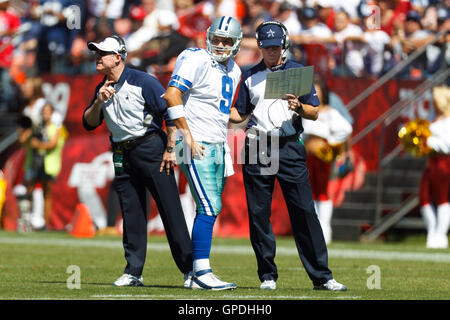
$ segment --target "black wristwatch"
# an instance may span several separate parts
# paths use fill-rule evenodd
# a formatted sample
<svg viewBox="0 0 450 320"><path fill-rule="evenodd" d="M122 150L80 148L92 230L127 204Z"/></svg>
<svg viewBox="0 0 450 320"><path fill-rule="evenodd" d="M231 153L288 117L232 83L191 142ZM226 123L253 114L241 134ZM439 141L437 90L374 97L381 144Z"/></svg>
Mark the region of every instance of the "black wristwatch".
<svg viewBox="0 0 450 320"><path fill-rule="evenodd" d="M174 147L168 146L167 146L166 150L168 151L166 152L172 153L174 151Z"/></svg>
<svg viewBox="0 0 450 320"><path fill-rule="evenodd" d="M299 115L303 115L302 114L304 115L303 105L300 103L296 111Z"/></svg>

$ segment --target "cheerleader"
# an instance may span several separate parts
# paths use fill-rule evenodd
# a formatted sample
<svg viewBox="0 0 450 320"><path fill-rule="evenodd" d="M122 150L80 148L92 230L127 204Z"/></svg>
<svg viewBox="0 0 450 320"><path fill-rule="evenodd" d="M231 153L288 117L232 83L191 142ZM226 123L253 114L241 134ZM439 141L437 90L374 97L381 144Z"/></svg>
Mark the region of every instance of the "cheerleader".
<svg viewBox="0 0 450 320"><path fill-rule="evenodd" d="M426 244L427 248L448 248L448 240L447 235L450 223L450 117L450 90L448 86L440 86L433 88L433 98L437 113L437 118L429 125L430 135L426 141L427 146L432 150L428 158L427 163L422 175L419 187L420 211L426 225L427 231L427 239Z"/></svg>
<svg viewBox="0 0 450 320"><path fill-rule="evenodd" d="M342 155L346 146L346 142L352 132L352 125L335 109L329 106L329 91L325 82L319 77L315 75L314 82L314 86L319 99L321 103L319 106L319 118L315 121L302 119L304 128L303 137L307 154L307 163L314 202L315 200L316 209L323 232L326 243L330 243L332 239L332 234L331 221L333 210L333 204L328 196L327 191L333 162L337 156Z"/></svg>

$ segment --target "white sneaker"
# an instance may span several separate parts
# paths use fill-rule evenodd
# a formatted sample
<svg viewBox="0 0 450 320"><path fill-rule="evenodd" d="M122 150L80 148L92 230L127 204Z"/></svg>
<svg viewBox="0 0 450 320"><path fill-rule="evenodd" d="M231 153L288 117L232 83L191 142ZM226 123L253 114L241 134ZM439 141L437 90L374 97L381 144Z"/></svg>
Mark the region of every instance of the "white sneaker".
<svg viewBox="0 0 450 320"><path fill-rule="evenodd" d="M446 249L448 246L448 239L446 234L438 234L434 237L436 237L435 241L436 241L434 248L442 249Z"/></svg>
<svg viewBox="0 0 450 320"><path fill-rule="evenodd" d="M222 281L216 276L213 274L211 269L205 269L207 270L202 270L194 274L190 286L191 289L219 290L231 290L236 288L236 284Z"/></svg>
<svg viewBox="0 0 450 320"><path fill-rule="evenodd" d="M116 280L113 284L115 286L121 287L130 286L143 286L143 280L142 276L138 278L132 275L128 274L123 274L121 277Z"/></svg>
<svg viewBox="0 0 450 320"><path fill-rule="evenodd" d="M276 288L276 282L273 280L265 280L265 281L261 283L260 289L267 290L275 290Z"/></svg>
<svg viewBox="0 0 450 320"><path fill-rule="evenodd" d="M335 280L334 279L330 279L325 283L321 285L315 286L314 285L314 290L320 290L339 291L346 291L347 289L348 288L344 285L339 283Z"/></svg>
<svg viewBox="0 0 450 320"><path fill-rule="evenodd" d="M184 287L186 288L190 288L193 274L193 272L191 271L185 274L184 275Z"/></svg>
<svg viewBox="0 0 450 320"><path fill-rule="evenodd" d="M436 235L433 233L429 234L427 234L426 243L426 247L429 248L436 248L437 246Z"/></svg>

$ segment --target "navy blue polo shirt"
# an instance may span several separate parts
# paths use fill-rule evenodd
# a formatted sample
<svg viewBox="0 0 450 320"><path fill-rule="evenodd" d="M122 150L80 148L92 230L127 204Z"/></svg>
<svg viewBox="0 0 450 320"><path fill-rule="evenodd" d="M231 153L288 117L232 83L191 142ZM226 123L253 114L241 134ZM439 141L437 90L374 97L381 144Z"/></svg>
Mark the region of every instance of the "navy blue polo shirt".
<svg viewBox="0 0 450 320"><path fill-rule="evenodd" d="M295 112L289 109L287 100L278 99L264 99L265 87L267 73L273 72L265 66L263 59L260 63L253 67L243 74L238 96L234 105L240 114L252 114L246 128L254 127L260 131L272 134L273 135L288 136L303 133L302 118L297 116ZM317 107L320 103L313 85L309 94L299 97L299 102ZM303 67L304 65L288 60L280 70Z"/></svg>
<svg viewBox="0 0 450 320"><path fill-rule="evenodd" d="M143 136L153 131L161 130L163 126L163 120L168 118L166 103L163 97L165 92L164 88L154 76L138 70L125 66L125 67L118 81L111 85L116 91L112 97L103 104L99 124L93 127L88 125L83 117L83 125L88 130L92 130L99 126L104 120L112 136L114 142L123 141ZM91 107L97 97L99 89L101 88L106 80L106 76L101 83L96 87L94 98L86 110ZM173 126L173 122L167 120L167 126Z"/></svg>

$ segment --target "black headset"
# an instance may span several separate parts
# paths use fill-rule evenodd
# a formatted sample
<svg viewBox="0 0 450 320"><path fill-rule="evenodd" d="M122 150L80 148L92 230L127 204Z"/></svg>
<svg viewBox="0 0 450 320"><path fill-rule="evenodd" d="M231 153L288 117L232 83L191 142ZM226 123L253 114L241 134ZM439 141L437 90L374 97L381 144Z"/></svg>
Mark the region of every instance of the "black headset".
<svg viewBox="0 0 450 320"><path fill-rule="evenodd" d="M119 48L118 52L122 55L124 61L127 55L127 51L126 46L124 41L120 36L116 35L109 36L114 39L118 42L120 47Z"/></svg>
<svg viewBox="0 0 450 320"><path fill-rule="evenodd" d="M283 33L283 38L282 42L283 46L283 50L285 50L289 48L290 44L290 40L288 31L286 27L281 23L277 21L267 21L262 23L257 27L255 36L256 40L260 40L258 38L258 34L262 27L269 25L274 25L278 26L282 29Z"/></svg>

